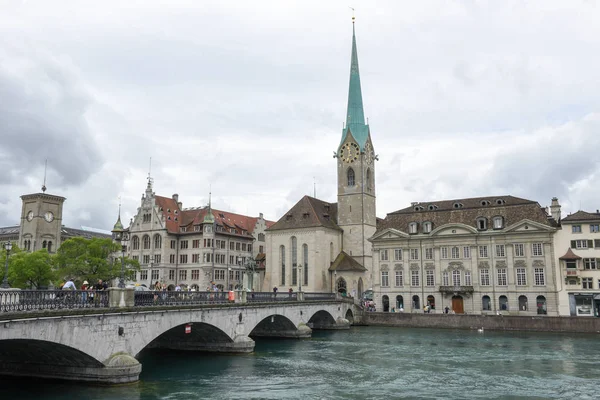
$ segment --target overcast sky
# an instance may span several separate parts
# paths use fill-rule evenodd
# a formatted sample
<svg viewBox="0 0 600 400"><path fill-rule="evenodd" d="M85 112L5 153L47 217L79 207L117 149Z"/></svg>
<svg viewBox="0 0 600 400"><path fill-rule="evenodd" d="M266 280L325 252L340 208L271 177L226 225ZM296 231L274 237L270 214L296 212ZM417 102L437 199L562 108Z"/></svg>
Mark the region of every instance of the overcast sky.
<svg viewBox="0 0 600 400"><path fill-rule="evenodd" d="M376 154L377 215L382 217L413 202L510 194L548 205L553 195L563 204L563 216L580 209L591 211L600 208L600 7L596 1L356 1L238 1L158 0L122 1L0 0L0 225L19 224L22 194L40 192L44 174L44 159L48 159L47 192L66 197L63 223L71 227L88 226L109 230L114 224L121 195L125 222L135 214L146 185L150 156L156 195L179 194L184 207L206 205L210 186L215 208L276 220L306 193L312 195L314 181L319 199L336 202L336 161L331 157L339 142L345 114L349 75L352 25L350 5L356 8L356 30L364 103Z"/></svg>

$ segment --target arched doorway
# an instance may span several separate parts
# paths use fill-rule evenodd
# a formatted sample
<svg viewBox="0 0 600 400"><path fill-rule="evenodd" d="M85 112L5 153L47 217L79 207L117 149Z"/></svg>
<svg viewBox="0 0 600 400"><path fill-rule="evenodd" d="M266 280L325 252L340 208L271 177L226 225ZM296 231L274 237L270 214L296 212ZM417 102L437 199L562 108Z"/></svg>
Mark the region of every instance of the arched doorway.
<svg viewBox="0 0 600 400"><path fill-rule="evenodd" d="M508 310L508 301L507 296L502 295L502 296L499 297L499 308L504 311Z"/></svg>
<svg viewBox="0 0 600 400"><path fill-rule="evenodd" d="M403 297L404 296L398 295L396 297L396 309L399 310L404 308L404 304Z"/></svg>
<svg viewBox="0 0 600 400"><path fill-rule="evenodd" d="M363 290L364 290L363 286L363 282L362 278L359 278L358 283L358 298L362 298Z"/></svg>
<svg viewBox="0 0 600 400"><path fill-rule="evenodd" d="M419 296L415 295L414 295L412 299L412 305L413 310L420 310L420 301Z"/></svg>
<svg viewBox="0 0 600 400"><path fill-rule="evenodd" d="M384 312L389 312L389 297L386 295L384 295L382 299L383 309Z"/></svg>
<svg viewBox="0 0 600 400"><path fill-rule="evenodd" d="M528 309L528 301L526 296L522 295L518 297L519 307L519 311L527 311Z"/></svg>
<svg viewBox="0 0 600 400"><path fill-rule="evenodd" d="M456 314L460 314L464 313L464 305L462 296L458 295L452 297L452 309Z"/></svg>
<svg viewBox="0 0 600 400"><path fill-rule="evenodd" d="M434 296L430 295L427 298L427 305L429 305L431 310L435 310L435 300Z"/></svg>
<svg viewBox="0 0 600 400"><path fill-rule="evenodd" d="M341 293L342 295L346 295L347 293L347 286L346 281L342 278L340 276L336 282L336 291L337 293Z"/></svg>
<svg viewBox="0 0 600 400"><path fill-rule="evenodd" d="M546 298L545 297L540 295L536 299L537 310L537 314L547 314Z"/></svg>
<svg viewBox="0 0 600 400"><path fill-rule="evenodd" d="M488 295L484 295L482 298L482 310L485 311L491 311L491 299Z"/></svg>

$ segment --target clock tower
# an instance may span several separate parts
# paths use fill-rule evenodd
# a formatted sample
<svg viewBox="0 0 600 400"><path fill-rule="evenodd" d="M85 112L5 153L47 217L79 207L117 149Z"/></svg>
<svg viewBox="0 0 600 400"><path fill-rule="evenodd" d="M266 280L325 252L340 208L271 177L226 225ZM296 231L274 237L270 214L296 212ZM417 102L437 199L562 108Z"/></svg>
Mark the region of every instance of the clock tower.
<svg viewBox="0 0 600 400"><path fill-rule="evenodd" d="M351 64L346 122L342 132L341 140L335 156L337 160L338 184L338 224L343 230L342 250L351 256L368 270L371 270L372 262L371 244L368 240L375 232L376 228L375 157L369 126L365 123L360 80L356 40L353 19L353 27Z"/></svg>
<svg viewBox="0 0 600 400"><path fill-rule="evenodd" d="M61 236L62 218L63 204L66 199L63 197L44 193L47 187L43 186L42 193L30 194L21 196L22 202L22 207L19 237L19 246L23 249L29 251L36 251L45 248L52 253L60 246Z"/></svg>

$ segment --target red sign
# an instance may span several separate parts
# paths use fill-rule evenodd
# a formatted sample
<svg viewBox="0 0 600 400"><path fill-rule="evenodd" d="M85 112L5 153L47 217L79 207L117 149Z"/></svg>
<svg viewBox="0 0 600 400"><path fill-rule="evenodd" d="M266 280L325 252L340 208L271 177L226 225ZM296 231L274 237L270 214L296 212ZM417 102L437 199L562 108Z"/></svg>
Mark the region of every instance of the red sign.
<svg viewBox="0 0 600 400"><path fill-rule="evenodd" d="M189 324L188 323L185 327L185 334L190 334L191 332L191 325Z"/></svg>

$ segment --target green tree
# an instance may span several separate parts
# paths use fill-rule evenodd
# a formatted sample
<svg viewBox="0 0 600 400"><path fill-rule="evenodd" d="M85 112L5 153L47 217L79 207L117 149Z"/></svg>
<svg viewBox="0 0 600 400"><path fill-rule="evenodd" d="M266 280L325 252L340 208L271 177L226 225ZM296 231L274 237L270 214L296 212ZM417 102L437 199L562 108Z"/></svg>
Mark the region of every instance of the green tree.
<svg viewBox="0 0 600 400"><path fill-rule="evenodd" d="M109 281L120 276L121 266L121 245L115 243L109 238L97 238L87 239L79 237L69 239L61 244L56 255L56 263L58 278L62 279L73 278L79 282L87 280L92 284L99 279ZM133 279L136 273L139 269L139 262L125 257L125 279Z"/></svg>
<svg viewBox="0 0 600 400"><path fill-rule="evenodd" d="M47 286L51 281L55 279L55 272L53 268L54 264L54 257L48 253L46 249L42 249L31 253L21 251L9 258L9 281L12 287L25 288L38 288Z"/></svg>
<svg viewBox="0 0 600 400"><path fill-rule="evenodd" d="M9 270L8 281L11 286L16 288L19 286L14 285L11 279L10 272L13 264L17 256L23 252L13 241L11 251L9 255ZM5 265L7 254L4 248L4 242L0 242L0 285L2 282L4 277L6 264Z"/></svg>

